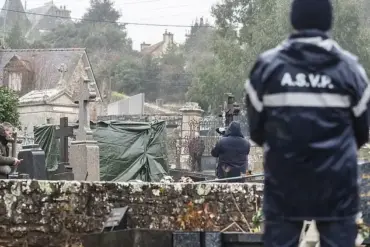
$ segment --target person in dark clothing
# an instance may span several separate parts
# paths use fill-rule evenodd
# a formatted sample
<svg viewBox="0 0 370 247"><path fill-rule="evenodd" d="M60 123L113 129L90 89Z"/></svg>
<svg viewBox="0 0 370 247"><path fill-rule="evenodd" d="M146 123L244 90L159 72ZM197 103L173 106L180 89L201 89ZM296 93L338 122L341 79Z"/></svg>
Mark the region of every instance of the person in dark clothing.
<svg viewBox="0 0 370 247"><path fill-rule="evenodd" d="M17 158L9 157L9 150L8 143L11 138L12 138L13 128L11 124L6 122L0 124L0 179L2 179L7 178L7 177L11 172L11 167L19 165L22 160L18 160Z"/></svg>
<svg viewBox="0 0 370 247"><path fill-rule="evenodd" d="M227 178L238 177L242 175L246 175L246 171L248 166L248 161L247 157L249 153L250 149L250 144L244 137L241 131L241 127L239 122L234 121L230 125L227 130L224 137L218 142L212 150L211 153L213 157L217 157L219 158L217 170L218 178ZM241 182L245 179L240 179L238 180L230 180L230 182Z"/></svg>
<svg viewBox="0 0 370 247"><path fill-rule="evenodd" d="M328 0L294 0L292 4L291 23L296 31L281 45L260 55L251 72L250 79L246 84L248 116L251 139L257 144L264 147L264 170L265 180L263 208L265 218L264 247L297 247L304 220L315 220L320 234L321 247L354 247L357 234L355 218L359 211L359 193L357 163L357 150L369 140L369 123L367 106L370 98L370 89L365 71L354 55L344 50L326 34L332 26L332 3Z"/></svg>
<svg viewBox="0 0 370 247"><path fill-rule="evenodd" d="M190 141L188 146L191 164L191 167L193 171L200 172L201 170L201 159L203 154L205 150L205 146L204 142L200 137L199 133L197 132L196 131L194 138Z"/></svg>

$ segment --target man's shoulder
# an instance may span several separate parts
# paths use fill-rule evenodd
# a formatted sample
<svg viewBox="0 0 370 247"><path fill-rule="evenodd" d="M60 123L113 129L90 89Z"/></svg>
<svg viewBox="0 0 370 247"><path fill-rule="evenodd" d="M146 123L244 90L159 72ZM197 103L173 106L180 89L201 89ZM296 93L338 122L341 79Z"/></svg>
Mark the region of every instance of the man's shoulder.
<svg viewBox="0 0 370 247"><path fill-rule="evenodd" d="M357 73L361 74L365 73L363 68L359 61L358 57L354 54L342 48L339 44L334 41L332 41L333 43L333 51L337 53L346 66L348 68L355 73Z"/></svg>
<svg viewBox="0 0 370 247"><path fill-rule="evenodd" d="M258 60L259 62L264 64L268 64L275 60L283 49L283 47L284 46L280 45L274 48L267 50L259 55Z"/></svg>
<svg viewBox="0 0 370 247"><path fill-rule="evenodd" d="M359 60L357 56L347 50L343 49L338 43L333 40L329 40L332 42L333 51L337 53L341 58L343 60L350 63L358 63Z"/></svg>

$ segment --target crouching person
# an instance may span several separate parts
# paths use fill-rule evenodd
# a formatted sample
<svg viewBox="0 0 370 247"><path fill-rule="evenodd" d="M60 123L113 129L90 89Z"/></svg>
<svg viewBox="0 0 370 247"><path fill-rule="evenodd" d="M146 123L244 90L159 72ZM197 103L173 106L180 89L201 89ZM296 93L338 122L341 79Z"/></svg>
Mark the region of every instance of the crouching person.
<svg viewBox="0 0 370 247"><path fill-rule="evenodd" d="M13 130L13 126L9 123L5 122L1 124L0 125L0 179L8 178L8 176L11 172L12 171L12 167L18 166L20 164L21 160L16 159L18 158L9 157L9 150L8 143L11 138L12 138Z"/></svg>

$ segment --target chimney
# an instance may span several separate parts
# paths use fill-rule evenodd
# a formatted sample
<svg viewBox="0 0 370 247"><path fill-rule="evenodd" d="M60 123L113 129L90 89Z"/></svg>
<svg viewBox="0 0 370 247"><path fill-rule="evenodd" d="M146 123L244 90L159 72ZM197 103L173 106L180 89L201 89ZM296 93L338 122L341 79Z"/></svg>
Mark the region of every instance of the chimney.
<svg viewBox="0 0 370 247"><path fill-rule="evenodd" d="M200 18L200 22L199 26L202 26L200 27L204 26L204 22L203 17Z"/></svg>
<svg viewBox="0 0 370 247"><path fill-rule="evenodd" d="M156 99L156 105L159 107L163 107L163 99Z"/></svg>
<svg viewBox="0 0 370 247"><path fill-rule="evenodd" d="M168 34L167 29L166 29L163 35L163 40L165 43L168 38Z"/></svg>
<svg viewBox="0 0 370 247"><path fill-rule="evenodd" d="M142 42L140 46L141 50L142 52L145 48L150 46L150 44L146 44L144 41L143 44Z"/></svg>

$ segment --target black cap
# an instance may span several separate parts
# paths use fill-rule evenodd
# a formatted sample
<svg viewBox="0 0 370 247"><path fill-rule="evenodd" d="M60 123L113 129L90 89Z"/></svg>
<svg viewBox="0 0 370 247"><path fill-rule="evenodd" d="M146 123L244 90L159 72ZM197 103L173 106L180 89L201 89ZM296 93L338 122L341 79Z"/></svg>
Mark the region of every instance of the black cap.
<svg viewBox="0 0 370 247"><path fill-rule="evenodd" d="M326 32L330 30L332 26L333 10L331 0L294 0L292 4L291 13L291 24L295 30L302 30L315 29L320 30Z"/></svg>

